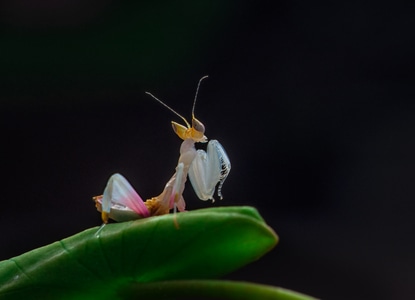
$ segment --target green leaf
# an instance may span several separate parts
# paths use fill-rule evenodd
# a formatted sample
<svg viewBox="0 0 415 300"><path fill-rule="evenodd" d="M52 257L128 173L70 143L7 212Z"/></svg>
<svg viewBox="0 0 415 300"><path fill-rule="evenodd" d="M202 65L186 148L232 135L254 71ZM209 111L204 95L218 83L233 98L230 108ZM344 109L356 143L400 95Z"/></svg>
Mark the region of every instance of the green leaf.
<svg viewBox="0 0 415 300"><path fill-rule="evenodd" d="M0 298L13 299L31 298L52 299L92 299L117 299L118 291L132 282L144 283L168 280L213 278L223 275L257 259L274 247L278 239L272 229L268 227L255 209L250 207L223 207L205 209L173 215L166 215L128 222L106 225L97 237L98 227L92 228L70 237L11 259L0 262Z"/></svg>
<svg viewBox="0 0 415 300"><path fill-rule="evenodd" d="M183 280L179 281L169 281L150 283L132 283L125 287L120 292L121 299L140 299L153 300L151 299L163 300L167 299L172 300L202 299L207 300L217 300L221 299L234 300L249 300L253 299L268 300L316 300L316 298L281 288L264 285L245 282L240 282L212 280Z"/></svg>

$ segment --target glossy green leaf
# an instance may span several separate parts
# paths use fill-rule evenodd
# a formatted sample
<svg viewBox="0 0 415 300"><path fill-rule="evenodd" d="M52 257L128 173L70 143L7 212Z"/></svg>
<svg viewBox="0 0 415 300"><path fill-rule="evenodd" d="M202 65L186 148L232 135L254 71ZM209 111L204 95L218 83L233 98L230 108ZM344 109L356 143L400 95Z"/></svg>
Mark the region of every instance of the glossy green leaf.
<svg viewBox="0 0 415 300"><path fill-rule="evenodd" d="M213 278L230 272L257 259L274 247L278 239L272 229L268 227L255 209L250 207L220 207L200 210L172 215L166 215L128 222L106 225L97 237L98 227L89 229L73 236L0 263L0 299L22 299L26 298L53 299L117 299L121 288L132 283L144 283L167 280Z"/></svg>
<svg viewBox="0 0 415 300"><path fill-rule="evenodd" d="M188 300L192 299L217 300L223 299L230 300L249 300L253 299L268 300L316 300L316 298L282 288L245 282L239 282L219 280L182 280L180 281L169 281L149 283L134 283L124 287L120 294L121 299L142 299L153 300L151 299L163 300L167 299L172 300Z"/></svg>

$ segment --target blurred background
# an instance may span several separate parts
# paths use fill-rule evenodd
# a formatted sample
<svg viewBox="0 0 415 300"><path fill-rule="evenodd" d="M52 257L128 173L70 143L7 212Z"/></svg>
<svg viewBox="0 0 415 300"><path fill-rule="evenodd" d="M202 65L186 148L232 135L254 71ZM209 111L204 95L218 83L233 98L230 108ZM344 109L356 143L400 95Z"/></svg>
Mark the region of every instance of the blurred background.
<svg viewBox="0 0 415 300"><path fill-rule="evenodd" d="M62 1L3 0L0 5L0 71L1 193L0 230L1 238L0 259L6 259L101 224L91 197L102 193L110 174L121 172L144 198L158 195L174 171L181 142L171 129L170 120L182 121L143 93L148 90L189 119L197 81L204 75L210 75L201 86L195 114L205 125L208 138L219 139L232 161L232 171L223 188L224 200L213 204L198 201L189 183L185 192L188 209L225 205L251 205L256 207L280 237L280 244L262 259L226 277L281 286L326 299L408 299L415 294L414 200L415 196L415 94L414 90L415 10L413 6L353 1L326 4L306 1L162 1L90 0Z"/></svg>

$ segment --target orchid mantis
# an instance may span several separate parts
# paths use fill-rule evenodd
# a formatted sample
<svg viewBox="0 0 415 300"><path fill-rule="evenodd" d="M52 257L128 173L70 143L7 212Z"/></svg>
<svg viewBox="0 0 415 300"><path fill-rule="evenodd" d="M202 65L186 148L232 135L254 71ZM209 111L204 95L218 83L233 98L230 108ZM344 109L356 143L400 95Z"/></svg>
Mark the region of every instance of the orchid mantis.
<svg viewBox="0 0 415 300"><path fill-rule="evenodd" d="M183 141L180 148L180 154L177 166L176 171L166 185L161 194L144 202L124 177L119 174L112 175L109 180L102 196L94 197L97 209L101 212L103 224L107 223L109 218L119 222L152 216L166 214L172 209L181 211L185 211L185 202L182 195L188 175L192 185L198 197L202 200L210 200L214 201L213 195L217 184L219 183L217 191L218 196L222 199L223 197L221 192L222 186L231 169L230 161L224 149L217 140L211 140L207 146L207 151L201 150L196 150L195 143L207 143L207 138L204 134L205 128L202 122L195 118L194 112L197 96L201 81L209 76L204 76L199 81L197 87L192 109L192 120L191 124L182 116L163 102L150 93L145 92L179 117L185 122L185 126L172 121L172 126L174 131Z"/></svg>

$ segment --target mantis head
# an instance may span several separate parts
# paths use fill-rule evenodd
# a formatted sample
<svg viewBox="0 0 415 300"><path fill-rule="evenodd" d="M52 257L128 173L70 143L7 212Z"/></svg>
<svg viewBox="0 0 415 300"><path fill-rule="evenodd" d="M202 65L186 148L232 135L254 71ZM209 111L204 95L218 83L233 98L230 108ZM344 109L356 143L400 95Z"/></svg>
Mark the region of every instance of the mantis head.
<svg viewBox="0 0 415 300"><path fill-rule="evenodd" d="M186 126L184 126L180 124L173 121L172 122L172 126L174 131L180 138L184 140L190 138L194 140L196 142L200 142L204 143L207 142L207 137L204 135L205 127L202 122L197 119L194 116L192 119L192 123L191 127L190 125L186 120Z"/></svg>
<svg viewBox="0 0 415 300"><path fill-rule="evenodd" d="M196 93L193 104L192 113L192 121L191 126L186 119L166 104L160 100L150 93L145 92L163 105L182 119L185 123L185 125L182 125L176 122L172 121L172 126L174 131L180 138L184 140L189 138L196 142L200 142L204 143L207 142L207 138L204 134L205 130L205 127L202 122L195 118L194 113L195 105L200 84L202 80L209 76L203 76L199 81L197 88Z"/></svg>

